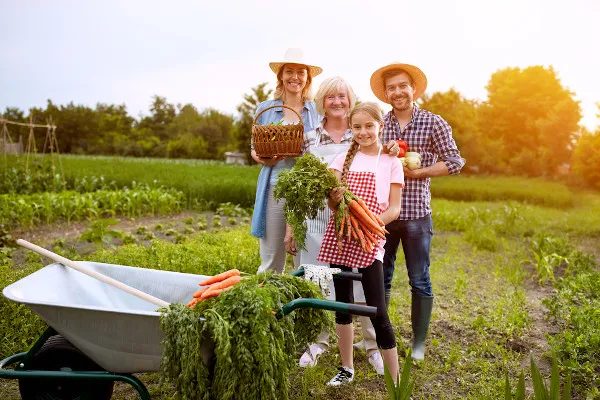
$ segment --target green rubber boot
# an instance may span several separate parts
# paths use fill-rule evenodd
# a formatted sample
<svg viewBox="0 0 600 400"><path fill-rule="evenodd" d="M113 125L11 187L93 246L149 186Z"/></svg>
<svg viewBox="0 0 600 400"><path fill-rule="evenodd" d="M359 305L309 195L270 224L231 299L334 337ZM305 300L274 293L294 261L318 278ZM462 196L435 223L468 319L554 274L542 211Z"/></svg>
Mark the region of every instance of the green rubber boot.
<svg viewBox="0 0 600 400"><path fill-rule="evenodd" d="M419 361L424 360L425 346L425 340L427 335L428 327L430 322L433 303L433 296L420 296L413 294L412 296L411 313L411 318L413 333L412 358Z"/></svg>

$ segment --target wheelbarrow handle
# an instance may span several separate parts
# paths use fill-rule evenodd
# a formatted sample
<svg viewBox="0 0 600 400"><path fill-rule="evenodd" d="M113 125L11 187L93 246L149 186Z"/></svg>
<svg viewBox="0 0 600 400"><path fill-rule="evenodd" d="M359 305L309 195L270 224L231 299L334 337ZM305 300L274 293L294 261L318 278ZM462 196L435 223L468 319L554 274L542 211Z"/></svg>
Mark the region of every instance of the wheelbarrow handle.
<svg viewBox="0 0 600 400"><path fill-rule="evenodd" d="M95 271L81 266L79 263L68 259L41 247L22 239L18 239L16 243L21 246L64 265L64 266L69 267L98 280L122 290L132 295L161 307L168 307L169 303L163 300L125 284L117 280Z"/></svg>
<svg viewBox="0 0 600 400"><path fill-rule="evenodd" d="M346 279L350 280L361 281L362 279L362 274L360 273L348 272L343 271L332 275L334 280ZM291 275L298 277L302 277L304 274L304 269L303 267L299 267L299 268L291 272Z"/></svg>
<svg viewBox="0 0 600 400"><path fill-rule="evenodd" d="M373 317L377 315L377 307L326 300L310 298L300 298L291 301L283 306L276 314L277 319L279 319L295 310L299 308L310 308L323 309L338 312Z"/></svg>

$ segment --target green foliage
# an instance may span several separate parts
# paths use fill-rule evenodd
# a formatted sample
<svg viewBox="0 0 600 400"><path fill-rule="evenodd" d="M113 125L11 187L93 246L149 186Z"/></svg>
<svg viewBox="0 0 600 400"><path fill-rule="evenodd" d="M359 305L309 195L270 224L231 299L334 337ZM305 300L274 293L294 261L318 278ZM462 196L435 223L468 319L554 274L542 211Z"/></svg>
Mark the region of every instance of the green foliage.
<svg viewBox="0 0 600 400"><path fill-rule="evenodd" d="M245 398L268 399L288 399L289 374L296 360L297 351L304 348L315 339L318 334L328 327L329 320L323 310L303 309L277 320L274 314L281 306L297 298L321 297L319 289L314 285L302 279L284 275L260 274L244 279L230 290L213 299L199 303L192 311L182 305L172 305L161 315L161 327L165 333L163 357L161 364L163 373L174 385L182 399L239 399L241 389ZM212 380L207 366L202 359L201 348L207 339L214 342L214 351L216 358Z"/></svg>
<svg viewBox="0 0 600 400"><path fill-rule="evenodd" d="M190 104L176 107L161 96L154 96L150 109L150 115L142 117L139 122L127 114L125 105L97 104L95 108L70 103L66 105L55 105L49 100L45 109L34 108L29 112L34 122L47 121L50 117L58 127L59 148L62 153L81 154L110 154L126 156L153 156L216 159L222 159L225 151L233 147L235 128L233 116L221 113L213 109L209 109L199 112ZM41 153L45 132L39 130L34 133L38 146L37 151ZM17 120L21 119L23 113L12 109L6 111Z"/></svg>
<svg viewBox="0 0 600 400"><path fill-rule="evenodd" d="M230 202L245 207L251 207L254 203L256 185L259 169L255 167L228 165L220 162L208 161L153 159L92 156L62 156L62 162L67 181L76 181L88 176L104 176L107 181L112 181L117 188L130 187L135 182L156 186L163 186L183 192L186 200L183 206L200 209L216 209L219 204Z"/></svg>
<svg viewBox="0 0 600 400"><path fill-rule="evenodd" d="M35 338L40 335L45 327L45 323L34 313L26 306L13 302L0 295L0 360L15 353L27 350ZM32 273L39 268L38 263L27 263L16 269L11 266L10 254L3 250L6 249L0 249L0 288L3 288L16 281Z"/></svg>
<svg viewBox="0 0 600 400"><path fill-rule="evenodd" d="M533 389L533 399L538 400L571 400L572 386L571 375L568 373L566 379L563 385L562 396L561 395L559 369L556 357L552 357L552 367L549 387L548 387L535 362L533 356L531 358L531 374ZM521 371L514 398L516 400L525 400L525 383L523 371ZM512 392L508 376L506 373L505 378L505 400L513 400Z"/></svg>
<svg viewBox="0 0 600 400"><path fill-rule="evenodd" d="M219 205L216 211L217 215L228 217L244 217L249 215L249 211L236 204L232 204L231 202L227 202Z"/></svg>
<svg viewBox="0 0 600 400"><path fill-rule="evenodd" d="M229 269L235 268L247 273L255 273L260 261L258 254L258 244L254 237L249 235L246 228L237 228L224 231L202 232L189 236L181 244L175 244L160 240L154 240L147 246L134 244L120 247L115 250L102 250L86 258L95 261L173 271L207 275L214 275Z"/></svg>
<svg viewBox="0 0 600 400"><path fill-rule="evenodd" d="M402 369L397 378L397 384L395 384L391 375L386 366L384 366L384 375L388 396L390 400L411 400L412 391L414 386L414 379L411 379L410 373L411 373L412 362L410 349L404 361Z"/></svg>
<svg viewBox="0 0 600 400"><path fill-rule="evenodd" d="M292 227L294 237L299 248L304 248L307 227L306 219L316 217L318 211L326 206L324 202L332 189L340 185L334 174L318 158L311 154L305 154L297 159L295 164L291 169L281 172L273 192L275 199L285 199L284 208L287 222Z"/></svg>
<svg viewBox="0 0 600 400"><path fill-rule="evenodd" d="M589 186L600 190L600 129L593 134L585 133L578 140L572 156L572 171L578 176Z"/></svg>
<svg viewBox="0 0 600 400"><path fill-rule="evenodd" d="M570 160L571 144L578 127L578 123L581 117L580 107L570 91L563 86L552 67L532 66L524 68L506 68L493 73L486 87L488 92L488 99L481 109L481 129L487 137L498 140L494 155L500 168L494 172L533 176L546 176L555 174L559 165Z"/></svg>
<svg viewBox="0 0 600 400"><path fill-rule="evenodd" d="M121 232L109 229L109 227L118 223L118 221L114 218L107 219L99 219L92 222L86 231L81 234L80 239L88 242L101 243L99 242L109 243L111 239L116 237L119 238L123 236Z"/></svg>
<svg viewBox="0 0 600 400"><path fill-rule="evenodd" d="M549 342L553 350L558 356L561 367L569 371L573 375L573 380L578 386L585 387L591 392L600 388L600 360L597 356L600 352L600 290L600 274L592 258L569 255L570 264L565 276L556 281L556 292L548 299L543 302L548 308L554 321L560 328L557 333L549 337Z"/></svg>
<svg viewBox="0 0 600 400"><path fill-rule="evenodd" d="M538 280L542 283L549 281L555 281L555 270L562 266L566 267L569 263L568 255L572 252L571 246L563 239L551 237L540 234L532 240L531 247L534 258L534 262L538 275Z"/></svg>
<svg viewBox="0 0 600 400"><path fill-rule="evenodd" d="M528 179L516 177L496 176L452 176L448 177L440 177L433 179L431 189L433 198L441 198L464 201L516 201L529 204L533 204L564 209L573 206L575 202L576 195L564 185L556 182L539 179Z"/></svg>
<svg viewBox="0 0 600 400"><path fill-rule="evenodd" d="M431 95L424 95L419 101L422 108L439 115L445 119L452 128L452 132L462 157L467 160L466 171L472 170L479 172L502 172L502 166L498 164L496 142L494 138L485 136L487 130L481 126L479 105L477 101L466 99L456 89L451 89L446 92L436 92Z"/></svg>
<svg viewBox="0 0 600 400"><path fill-rule="evenodd" d="M11 157L4 166L0 171L0 193L22 194L26 194L49 191L55 192L67 189L67 184L60 170L56 165L52 163L49 157L45 159L37 158L32 158L28 165L24 159Z"/></svg>
<svg viewBox="0 0 600 400"><path fill-rule="evenodd" d="M124 215L130 217L150 214L154 215L172 213L180 210L183 199L183 194L172 189L152 188L145 185L136 185L130 189L125 188L118 191L101 190L91 193L80 193L68 191L56 193L49 192L27 195L16 195L4 194L0 195L0 223L8 225L29 227L39 224L46 224L60 220L72 221L102 217L111 217L117 215Z"/></svg>

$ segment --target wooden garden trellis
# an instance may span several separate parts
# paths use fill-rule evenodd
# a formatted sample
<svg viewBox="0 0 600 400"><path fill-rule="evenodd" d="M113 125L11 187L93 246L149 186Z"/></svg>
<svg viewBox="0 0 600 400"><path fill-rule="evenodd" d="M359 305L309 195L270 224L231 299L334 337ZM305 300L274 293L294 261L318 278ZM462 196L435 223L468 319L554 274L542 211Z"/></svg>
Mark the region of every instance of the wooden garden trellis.
<svg viewBox="0 0 600 400"><path fill-rule="evenodd" d="M8 125L28 127L29 131L26 147L25 171L28 172L29 161L32 154L37 154L37 149L34 131L35 128L46 128L46 133L42 153L45 154L48 148L53 169L56 169L55 160L56 158L61 178L63 177L63 170L61 161L56 133L57 126L53 124L52 118L50 117L47 124L34 124L32 116L30 116L29 123L18 122L0 118L0 123L2 126L2 150L4 154L5 164L7 163L6 159L7 153L6 149L8 144L12 144L13 142L8 129Z"/></svg>

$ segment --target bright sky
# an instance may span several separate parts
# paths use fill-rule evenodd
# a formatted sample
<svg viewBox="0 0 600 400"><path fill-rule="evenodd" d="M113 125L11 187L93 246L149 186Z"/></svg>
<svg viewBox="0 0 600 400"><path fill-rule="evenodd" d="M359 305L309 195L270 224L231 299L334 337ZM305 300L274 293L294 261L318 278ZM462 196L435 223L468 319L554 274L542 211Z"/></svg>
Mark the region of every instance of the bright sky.
<svg viewBox="0 0 600 400"><path fill-rule="evenodd" d="M25 111L34 106L44 107L48 98L57 104L76 103L93 107L99 102L126 105L129 113L136 117L147 113L154 94L165 96L170 103L191 103L201 110L210 106L233 115L242 95L261 82L269 82L272 88L275 78L268 66L268 62L281 60L287 47L302 47L307 62L322 66L325 71L315 81L317 86L325 76L339 75L348 80L361 100L375 100L369 86L370 75L377 68L394 61L416 64L427 74L429 82L427 93L455 88L468 98L483 100L487 97L485 87L492 73L504 67L538 65L553 66L564 86L573 92L581 103L584 125L592 129L600 125L596 103L600 101L600 58L597 41L600 36L600 1L592 0L469 0L368 1L364 0L233 1L75 0L0 0L0 111L11 105Z"/></svg>

